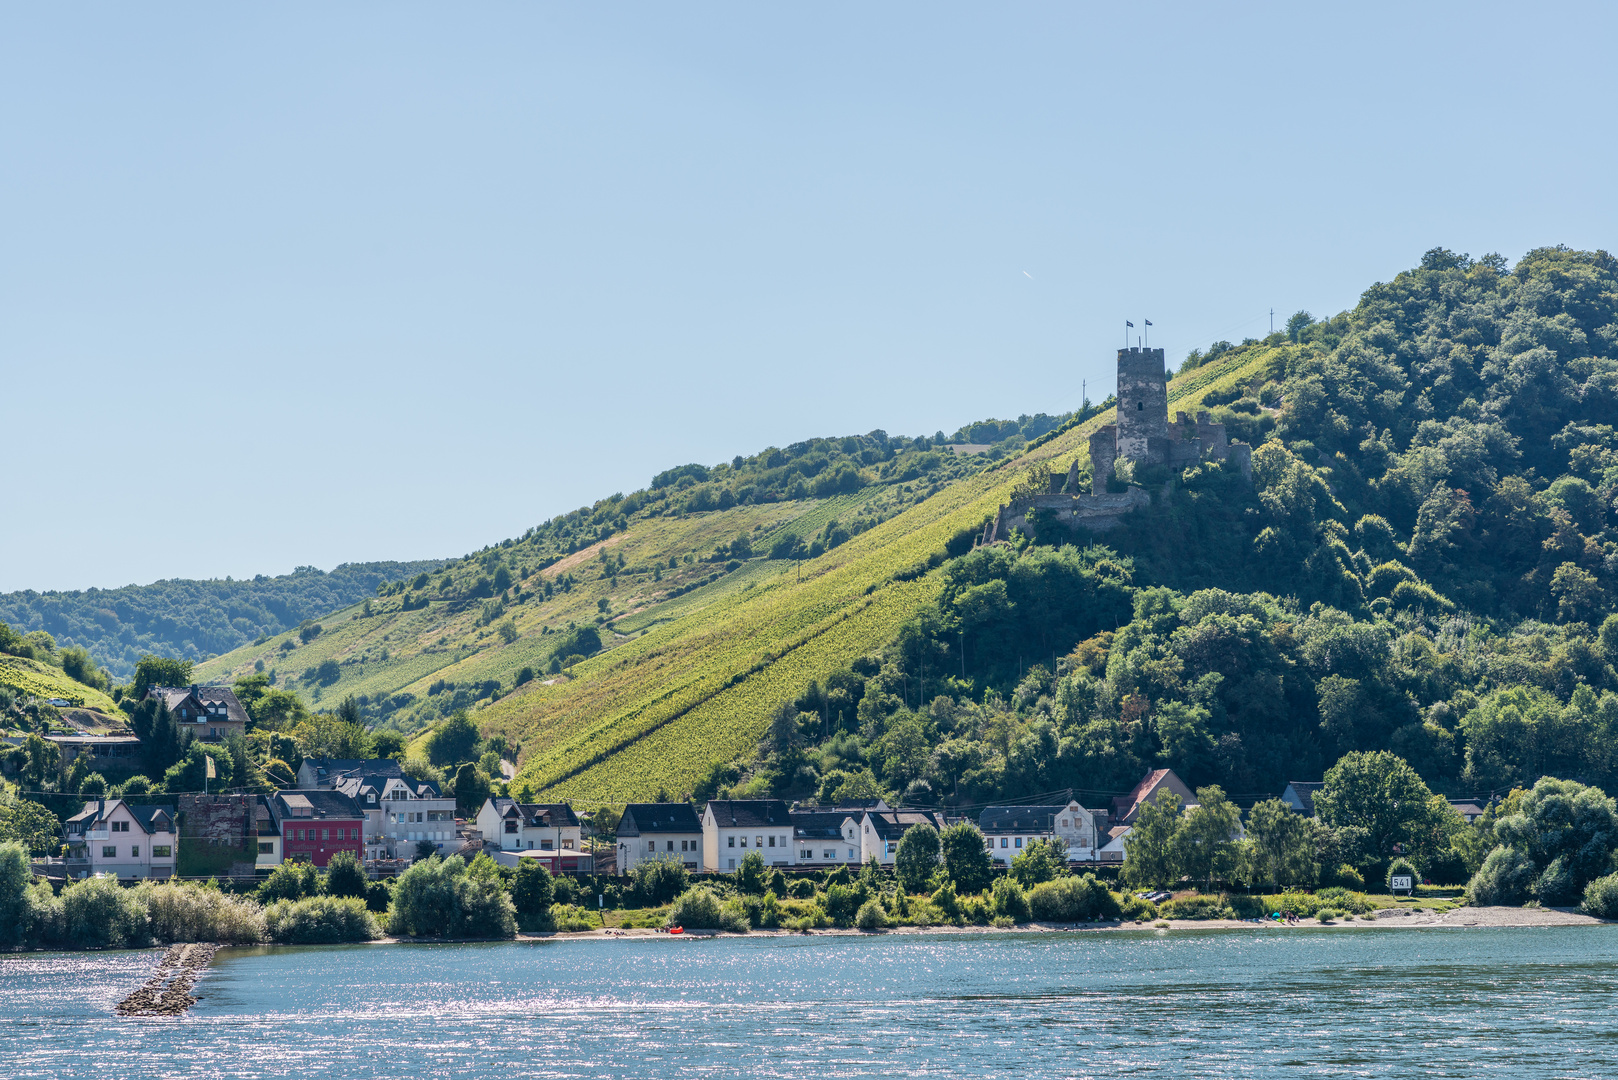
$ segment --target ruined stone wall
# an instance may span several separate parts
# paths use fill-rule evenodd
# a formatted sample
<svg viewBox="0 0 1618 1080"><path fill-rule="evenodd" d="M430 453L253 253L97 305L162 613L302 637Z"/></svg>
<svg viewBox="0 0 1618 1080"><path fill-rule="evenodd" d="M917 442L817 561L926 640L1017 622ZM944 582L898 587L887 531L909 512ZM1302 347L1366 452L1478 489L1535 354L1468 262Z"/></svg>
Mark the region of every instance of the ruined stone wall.
<svg viewBox="0 0 1618 1080"><path fill-rule="evenodd" d="M213 795L183 794L178 796L178 808L182 821L182 834L188 840L237 846L256 836L252 808L254 797L246 795Z"/></svg>
<svg viewBox="0 0 1618 1080"><path fill-rule="evenodd" d="M1164 349L1119 349L1117 371L1117 456L1145 461L1164 460L1152 457L1153 441L1158 440L1159 454L1165 453L1169 438L1168 406Z"/></svg>

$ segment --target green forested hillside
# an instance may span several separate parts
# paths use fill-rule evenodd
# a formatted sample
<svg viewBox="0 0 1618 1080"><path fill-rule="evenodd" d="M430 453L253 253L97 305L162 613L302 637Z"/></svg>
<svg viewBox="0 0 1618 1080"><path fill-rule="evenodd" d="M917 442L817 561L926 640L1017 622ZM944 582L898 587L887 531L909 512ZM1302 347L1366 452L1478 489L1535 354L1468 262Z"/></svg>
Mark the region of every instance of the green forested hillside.
<svg viewBox="0 0 1618 1080"><path fill-rule="evenodd" d="M195 660L228 651L258 637L296 627L302 620L340 608L373 594L379 584L438 568L440 561L344 564L329 572L302 566L291 574L247 580L164 580L141 586L39 593L31 590L0 594L0 619L22 633L45 630L60 647L82 647L116 679L128 679L140 655L152 653Z"/></svg>
<svg viewBox="0 0 1618 1080"><path fill-rule="evenodd" d="M1085 439L1109 412L976 428L999 439L993 454L960 458L927 441L864 436L799 444L719 466L668 469L645 491L611 498L432 572L385 588L368 603L202 666L212 678L263 671L321 708L352 696L360 717L410 732L466 707L481 728L522 749L514 790L598 803L722 790L833 798L880 791L918 801L1013 797L1069 786L1093 792L1121 791L1146 767L1163 764L1236 793L1272 793L1289 779L1314 779L1345 750L1393 747L1440 789L1499 790L1550 772L1618 785L1618 621L1611 614L1618 581L1617 288L1609 255L1544 248L1513 266L1433 250L1417 268L1368 289L1355 309L1319 322L1300 312L1283 335L1192 354L1171 386L1173 408L1207 407L1256 447L1252 488L1215 464L1181 471L1128 470L1154 503L1104 538L1042 524L990 549L972 550L973 537L1000 503L1085 459Z"/></svg>

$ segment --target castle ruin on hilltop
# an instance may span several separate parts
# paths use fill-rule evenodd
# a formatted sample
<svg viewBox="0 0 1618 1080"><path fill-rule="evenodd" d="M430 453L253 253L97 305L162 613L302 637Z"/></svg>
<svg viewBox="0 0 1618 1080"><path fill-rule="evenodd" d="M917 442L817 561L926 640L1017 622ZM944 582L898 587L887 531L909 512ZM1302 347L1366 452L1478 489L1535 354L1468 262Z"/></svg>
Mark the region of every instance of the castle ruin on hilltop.
<svg viewBox="0 0 1618 1080"><path fill-rule="evenodd" d="M1050 493L1025 494L1002 507L984 529L983 544L1006 538L1012 528L1028 529L1028 514L1040 512L1062 523L1099 532L1115 527L1127 512L1151 504L1145 488L1132 484L1123 492L1107 491L1120 460L1142 465L1186 466L1212 460L1234 464L1251 483L1251 447L1242 442L1228 443L1223 423L1213 423L1207 410L1198 411L1194 422L1178 411L1172 424L1168 417L1167 373L1163 349L1127 348L1118 351L1116 422L1100 428L1088 439L1092 474L1089 494L1081 492L1077 458L1063 481L1053 476Z"/></svg>

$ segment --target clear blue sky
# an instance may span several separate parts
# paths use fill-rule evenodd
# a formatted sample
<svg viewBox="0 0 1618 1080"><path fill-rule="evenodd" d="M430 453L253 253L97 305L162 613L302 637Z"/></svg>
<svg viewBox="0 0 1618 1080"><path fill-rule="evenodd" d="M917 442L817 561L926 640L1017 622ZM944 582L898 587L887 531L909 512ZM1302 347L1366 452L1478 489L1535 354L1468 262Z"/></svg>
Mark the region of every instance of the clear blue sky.
<svg viewBox="0 0 1618 1080"><path fill-rule="evenodd" d="M464 553L686 461L712 462L819 434L950 431L968 420L1074 408L1082 379L1104 397L1124 318L1149 319L1172 360L1213 340L1267 332L1269 311L1335 313L1436 246L1516 258L1534 245L1618 245L1615 22L1611 5L812 4L142 5L9 5L0 20L0 413L6 453L0 526L0 589L83 587Z"/></svg>

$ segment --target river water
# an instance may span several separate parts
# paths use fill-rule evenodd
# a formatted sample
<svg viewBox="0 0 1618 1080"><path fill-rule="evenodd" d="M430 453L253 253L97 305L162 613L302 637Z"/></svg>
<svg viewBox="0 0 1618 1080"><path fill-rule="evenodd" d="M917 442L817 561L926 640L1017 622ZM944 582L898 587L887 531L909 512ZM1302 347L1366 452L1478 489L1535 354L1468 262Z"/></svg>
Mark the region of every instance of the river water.
<svg viewBox="0 0 1618 1080"><path fill-rule="evenodd" d="M457 1078L598 1077L1147 1077L1618 1077L1618 926L1517 929L1270 929L1210 931L670 939L223 950L195 990L201 1001L183 1020L118 1020L111 1007L151 971L156 952L15 956L0 960L0 1074L28 1078L207 1077Z"/></svg>

